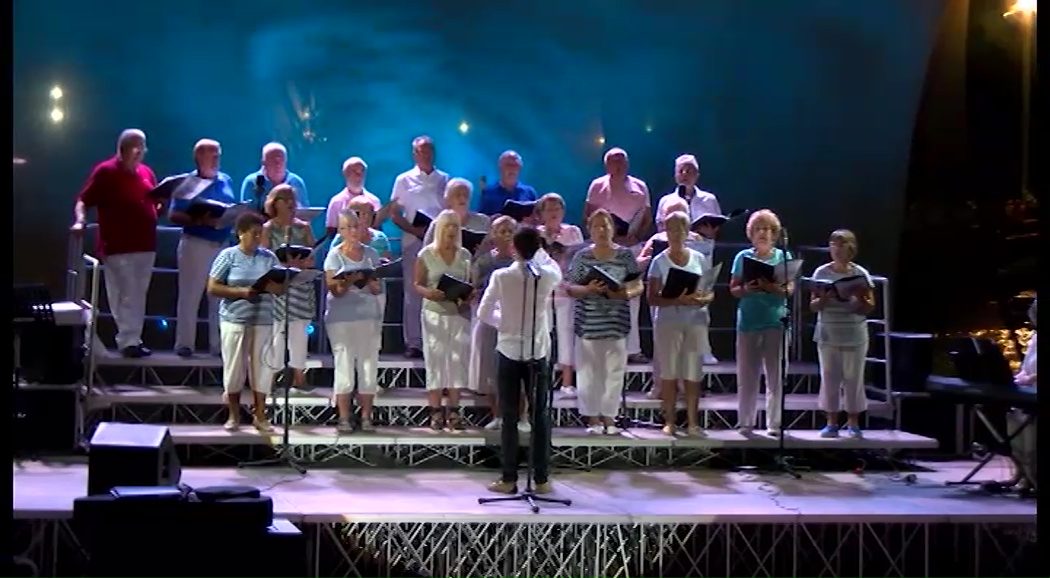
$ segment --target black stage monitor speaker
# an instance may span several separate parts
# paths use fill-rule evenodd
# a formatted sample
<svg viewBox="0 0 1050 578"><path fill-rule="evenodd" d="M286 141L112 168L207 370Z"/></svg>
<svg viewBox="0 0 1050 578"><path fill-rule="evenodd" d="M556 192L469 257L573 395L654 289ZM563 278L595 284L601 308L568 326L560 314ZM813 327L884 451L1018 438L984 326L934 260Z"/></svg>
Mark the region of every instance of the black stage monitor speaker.
<svg viewBox="0 0 1050 578"><path fill-rule="evenodd" d="M181 477L181 469L170 433L166 426L106 422L99 424L90 442L89 451L88 495L108 494L115 486L174 486L179 484Z"/></svg>
<svg viewBox="0 0 1050 578"><path fill-rule="evenodd" d="M926 382L933 369L934 340L931 334L892 332L889 335L892 372L892 388L897 391L914 392L924 391ZM872 384L879 387L885 387L885 364L876 364L869 361L866 372ZM885 333L878 333L873 336L870 349L872 357L885 359Z"/></svg>

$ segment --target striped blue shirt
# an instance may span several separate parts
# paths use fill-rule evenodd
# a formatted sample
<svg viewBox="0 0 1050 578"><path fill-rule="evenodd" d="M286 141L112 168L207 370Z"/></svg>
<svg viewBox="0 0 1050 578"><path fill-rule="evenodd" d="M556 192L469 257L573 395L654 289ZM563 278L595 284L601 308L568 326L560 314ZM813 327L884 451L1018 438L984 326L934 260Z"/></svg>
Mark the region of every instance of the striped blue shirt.
<svg viewBox="0 0 1050 578"><path fill-rule="evenodd" d="M313 320L316 315L316 297L318 289L315 283L309 283L289 287L287 295L287 307L291 312L290 321L303 320ZM305 226L294 226L290 228L290 236L285 227L271 226L266 229L269 239L269 246L275 249L285 244L307 246L309 228ZM274 301L274 317L277 322L285 321L286 299L282 297Z"/></svg>
<svg viewBox="0 0 1050 578"><path fill-rule="evenodd" d="M347 292L338 298L328 291L326 300L325 323L361 321L381 321L383 313L380 308L379 296L373 295L367 287L360 289L352 285ZM337 249L330 251L325 259L324 270L335 273L342 269L355 270L378 267L380 263L380 257L377 251L371 247L365 246L363 254L363 258L359 261L355 261L346 256L341 250Z"/></svg>
<svg viewBox="0 0 1050 578"><path fill-rule="evenodd" d="M608 340L625 338L629 332L631 324L629 299L612 299L599 295L590 295L574 300L574 333L580 338L592 340ZM567 280L572 284L583 285L592 266L599 266L613 278L622 279L631 274L636 274L640 271L631 249L618 247L611 260L599 260L594 255L592 246L581 250L575 254L568 268Z"/></svg>
<svg viewBox="0 0 1050 578"><path fill-rule="evenodd" d="M868 333L865 316L852 312L848 303L833 298L826 303L822 311L818 312L816 327L814 333L814 341L822 344L840 346L860 346L866 344L868 340ZM811 278L833 282L845 278L855 276L863 276L868 279L869 286L873 286L870 275L865 268L850 262L847 272L841 273L834 271L830 262L817 268Z"/></svg>
<svg viewBox="0 0 1050 578"><path fill-rule="evenodd" d="M249 287L270 270L280 265L276 255L267 249L258 248L250 255L246 254L238 245L221 250L213 262L209 276L220 283L232 287ZM273 323L273 296L269 294L262 294L250 299L235 299L221 298L220 303L219 316L222 321L246 325L269 325Z"/></svg>

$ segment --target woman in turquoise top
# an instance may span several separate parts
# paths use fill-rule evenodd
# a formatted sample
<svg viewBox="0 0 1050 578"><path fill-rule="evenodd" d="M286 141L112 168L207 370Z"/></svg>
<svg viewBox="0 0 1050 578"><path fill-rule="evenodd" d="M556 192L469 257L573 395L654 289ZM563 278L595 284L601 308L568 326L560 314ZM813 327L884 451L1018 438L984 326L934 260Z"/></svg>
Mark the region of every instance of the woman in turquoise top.
<svg viewBox="0 0 1050 578"><path fill-rule="evenodd" d="M783 319L787 312L787 298L793 290L793 283L780 284L768 281L752 281L745 284L743 278L744 259L753 259L775 266L784 267L784 252L775 246L780 236L781 224L776 214L765 208L752 214L746 225L746 233L753 246L738 253L733 261L730 283L731 294L739 300L736 325L736 351L738 402L738 427L745 435L753 430L756 420L756 407L760 376L764 373L766 380L766 422L769 435L779 435L781 424L781 390L783 379L782 371L784 328Z"/></svg>
<svg viewBox="0 0 1050 578"><path fill-rule="evenodd" d="M297 204L295 191L289 184L280 184L271 190L265 202L265 210L270 219L264 226L265 232L262 239L262 246L274 250L285 244L313 247L315 240L308 222L295 218ZM315 318L317 289L313 283L290 287L287 297L288 320L290 365L294 372L293 384L297 387L305 385L305 372L308 349L308 339L307 328ZM286 300L282 298L274 301L273 351L277 359L283 359L286 346L285 331ZM314 257L311 255L304 259L288 259L283 265L300 269L314 269Z"/></svg>
<svg viewBox="0 0 1050 578"><path fill-rule="evenodd" d="M265 415L266 399L271 390L274 361L270 355L273 320L273 296L283 292L283 284L269 283L259 292L254 286L259 279L280 262L272 252L260 246L263 235L263 220L258 214L248 213L238 218L235 228L238 245L221 250L212 264L207 285L208 294L219 299L220 334L224 389L229 415L224 427L231 432L239 427L241 392L247 377L253 393L253 426L263 433L272 429Z"/></svg>

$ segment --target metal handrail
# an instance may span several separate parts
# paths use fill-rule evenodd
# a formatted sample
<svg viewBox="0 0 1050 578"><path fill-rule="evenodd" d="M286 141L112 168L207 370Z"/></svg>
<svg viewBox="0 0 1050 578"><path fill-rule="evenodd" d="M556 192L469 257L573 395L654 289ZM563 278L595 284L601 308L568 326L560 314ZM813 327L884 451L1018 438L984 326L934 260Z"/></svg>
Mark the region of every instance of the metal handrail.
<svg viewBox="0 0 1050 578"><path fill-rule="evenodd" d="M97 340L96 330L98 317L98 308L100 293L100 260L88 254L81 254L81 262L90 266L92 273L90 296L89 304L90 308L88 327L85 333L86 369L85 383L88 396L93 393L96 367L95 350L95 344Z"/></svg>

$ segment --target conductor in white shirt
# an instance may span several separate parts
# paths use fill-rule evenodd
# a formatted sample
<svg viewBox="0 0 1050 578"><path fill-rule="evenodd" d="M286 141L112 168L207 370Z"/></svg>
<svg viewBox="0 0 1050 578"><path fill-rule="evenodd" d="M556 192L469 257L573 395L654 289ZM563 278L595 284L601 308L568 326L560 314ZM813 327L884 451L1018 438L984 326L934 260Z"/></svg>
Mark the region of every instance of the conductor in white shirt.
<svg viewBox="0 0 1050 578"><path fill-rule="evenodd" d="M489 491L510 494L517 493L519 432L517 427L522 389L528 394L534 411L531 450L533 454L535 493L542 494L551 492L549 477L551 431L549 412L549 379L546 360L551 348L551 328L549 316L552 292L561 281L562 276L559 266L541 247L541 236L534 228L522 228L512 238L516 261L512 265L494 272L479 304L478 314L481 321L497 329L497 381L501 418L502 474L500 479L489 485ZM534 383L539 392L530 390Z"/></svg>
<svg viewBox="0 0 1050 578"><path fill-rule="evenodd" d="M412 151L415 167L399 175L395 180L391 196L391 219L402 232L401 248L404 271L412 272L427 229L412 226L412 222L419 211L433 219L444 209L444 193L449 180L449 175L435 167L435 145L429 136L419 136L412 141ZM419 294L407 287L403 291L403 334L405 345L405 357L422 358L422 332L420 320L422 302Z"/></svg>

